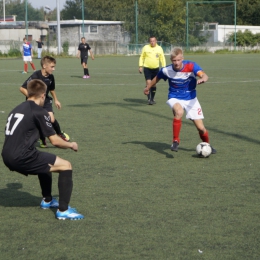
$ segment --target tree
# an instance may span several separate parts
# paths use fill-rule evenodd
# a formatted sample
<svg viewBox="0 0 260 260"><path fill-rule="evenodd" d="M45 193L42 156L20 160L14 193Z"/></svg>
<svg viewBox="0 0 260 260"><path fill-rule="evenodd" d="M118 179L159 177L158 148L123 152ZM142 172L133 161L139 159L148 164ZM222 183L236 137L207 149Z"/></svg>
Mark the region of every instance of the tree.
<svg viewBox="0 0 260 260"><path fill-rule="evenodd" d="M18 16L16 18L17 21L25 21L25 5L24 1L18 0L8 0L10 1L6 1L5 10L6 8L6 14L9 15L14 15ZM30 3L28 3L27 6L27 11L28 21L43 21L44 19L44 14L43 9L34 9Z"/></svg>

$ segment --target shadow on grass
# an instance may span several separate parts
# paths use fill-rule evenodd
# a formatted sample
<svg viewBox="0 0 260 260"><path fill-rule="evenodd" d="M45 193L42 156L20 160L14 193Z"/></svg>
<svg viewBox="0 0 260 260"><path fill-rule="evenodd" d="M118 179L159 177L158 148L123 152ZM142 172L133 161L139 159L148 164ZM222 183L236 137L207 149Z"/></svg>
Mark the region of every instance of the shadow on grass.
<svg viewBox="0 0 260 260"><path fill-rule="evenodd" d="M70 77L75 78L82 78L82 76L71 75Z"/></svg>
<svg viewBox="0 0 260 260"><path fill-rule="evenodd" d="M147 105L147 99L143 98L145 99L138 99L128 98L123 100L126 102L138 104L143 104Z"/></svg>
<svg viewBox="0 0 260 260"><path fill-rule="evenodd" d="M68 106L77 107L90 107L105 106L109 106L114 105L112 106L117 106L141 113L146 114L152 117L152 116L167 120L172 120L172 116L158 114L153 110L146 111L138 109L145 104L148 102L144 99L124 99L124 101L129 103L124 103L108 102L92 104L80 104L70 105ZM229 132L219 129L214 128L207 125L206 128L210 131L231 137L235 139L241 140L249 142L256 144L260 144L260 140L258 139L252 138L245 135ZM183 120L182 123L183 125L188 124L187 121Z"/></svg>
<svg viewBox="0 0 260 260"><path fill-rule="evenodd" d="M42 197L38 197L34 196L27 192L22 191L18 190L23 187L21 183L9 183L5 186L8 188L0 189L0 205L4 207L30 207L39 206L42 199Z"/></svg>
<svg viewBox="0 0 260 260"><path fill-rule="evenodd" d="M131 142L125 142L121 144L134 144L143 145L147 148L157 152L166 156L166 158L173 158L175 157L171 154L168 154L170 153L163 151L167 149L167 150L171 149L169 148L169 144L157 142L143 142L137 141L133 141Z"/></svg>

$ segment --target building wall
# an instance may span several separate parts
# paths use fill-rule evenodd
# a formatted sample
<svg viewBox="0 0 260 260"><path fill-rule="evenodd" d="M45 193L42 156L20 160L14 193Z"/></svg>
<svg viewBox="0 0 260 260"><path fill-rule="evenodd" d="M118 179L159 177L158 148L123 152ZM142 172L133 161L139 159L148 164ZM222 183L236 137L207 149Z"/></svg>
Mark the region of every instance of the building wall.
<svg viewBox="0 0 260 260"><path fill-rule="evenodd" d="M106 41L110 42L125 43L129 43L130 39L130 38L127 34L123 33L122 34L122 29L121 25L97 25L98 27L97 33L84 32L84 36L87 41L105 42ZM62 25L61 28L60 32L61 36L61 44L66 41L68 41L72 46L76 44L79 44L80 40L83 35L82 30L82 26L80 25ZM56 28L54 28L53 33L57 34L56 33Z"/></svg>
<svg viewBox="0 0 260 260"><path fill-rule="evenodd" d="M217 34L217 41L220 42L226 42L227 39L229 34L235 32L235 28L236 30L237 33L239 30L243 32L246 30L250 30L253 34L260 33L260 26L249 26L243 25L245 26L239 25L238 25L235 27L235 25L218 25Z"/></svg>
<svg viewBox="0 0 260 260"><path fill-rule="evenodd" d="M26 29L0 29L0 39L3 40L9 40L22 41L26 34ZM36 40L40 38L41 35L46 35L48 34L48 30L46 29L30 29L29 27L28 31L28 35L32 35L32 40Z"/></svg>

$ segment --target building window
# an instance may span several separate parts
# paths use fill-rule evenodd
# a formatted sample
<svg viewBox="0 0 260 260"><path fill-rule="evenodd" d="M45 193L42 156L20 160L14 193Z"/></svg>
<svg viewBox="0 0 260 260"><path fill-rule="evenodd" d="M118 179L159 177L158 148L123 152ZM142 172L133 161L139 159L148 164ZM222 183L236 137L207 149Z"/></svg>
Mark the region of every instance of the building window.
<svg viewBox="0 0 260 260"><path fill-rule="evenodd" d="M90 33L98 33L98 26L96 25L91 25L90 28Z"/></svg>
<svg viewBox="0 0 260 260"><path fill-rule="evenodd" d="M88 27L90 26L84 25L84 30L83 32L83 27L81 24L81 33L88 33L89 32L89 28Z"/></svg>

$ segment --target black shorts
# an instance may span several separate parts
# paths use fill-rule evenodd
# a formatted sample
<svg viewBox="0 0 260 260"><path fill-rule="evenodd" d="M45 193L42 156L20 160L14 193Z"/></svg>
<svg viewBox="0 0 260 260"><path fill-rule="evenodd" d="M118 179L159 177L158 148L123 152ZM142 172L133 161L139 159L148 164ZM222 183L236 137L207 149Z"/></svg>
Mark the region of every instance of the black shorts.
<svg viewBox="0 0 260 260"><path fill-rule="evenodd" d="M32 157L25 160L23 162L19 161L19 162L15 161L7 160L9 159L4 160L5 165L12 171L15 171L25 175L32 175L45 174L50 172L50 168L49 164L54 165L57 156L56 155L45 152L41 152L37 150L37 151Z"/></svg>
<svg viewBox="0 0 260 260"><path fill-rule="evenodd" d="M158 74L159 70L159 68L151 69L146 67L145 66L143 71L145 76L146 81L147 80L151 80Z"/></svg>
<svg viewBox="0 0 260 260"><path fill-rule="evenodd" d="M82 58L81 59L81 64L83 64L83 63L87 64L88 57L84 57Z"/></svg>
<svg viewBox="0 0 260 260"><path fill-rule="evenodd" d="M53 112L52 101L52 99L46 99L46 100L43 106L44 109L48 111L46 112Z"/></svg>

